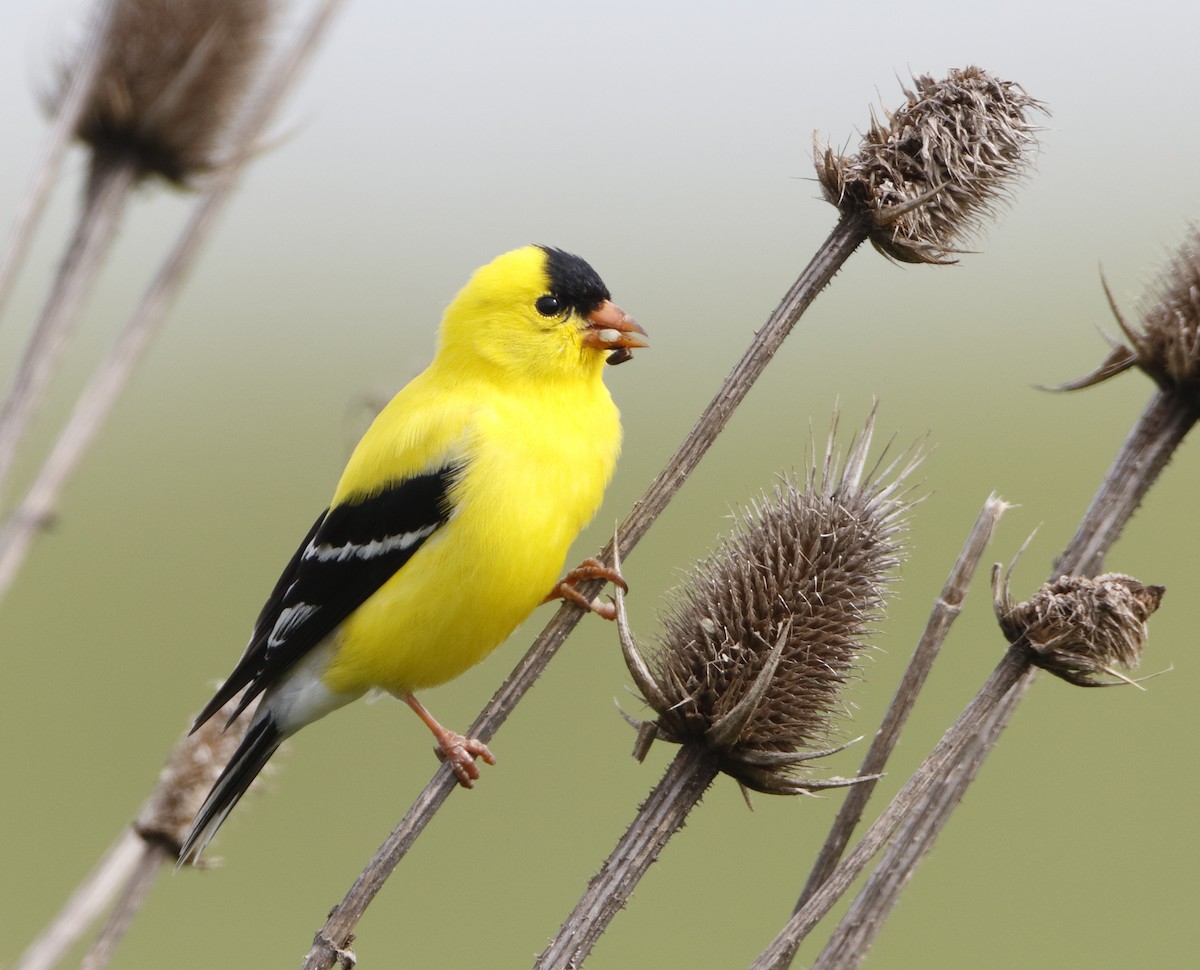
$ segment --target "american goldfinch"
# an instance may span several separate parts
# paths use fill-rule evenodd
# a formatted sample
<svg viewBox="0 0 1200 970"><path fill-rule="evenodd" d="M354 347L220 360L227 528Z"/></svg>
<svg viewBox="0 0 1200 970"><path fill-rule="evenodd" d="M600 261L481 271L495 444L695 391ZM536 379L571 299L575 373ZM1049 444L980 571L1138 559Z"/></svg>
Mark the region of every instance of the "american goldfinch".
<svg viewBox="0 0 1200 970"><path fill-rule="evenodd" d="M434 361L383 409L353 452L329 505L303 539L264 605L242 659L195 721L194 730L243 690L234 718L262 694L245 738L209 793L181 850L181 862L196 859L284 738L376 687L403 699L434 732L440 752L466 788L479 776L475 758L495 763L486 746L441 727L412 693L448 681L480 661L542 602L562 596L590 605L573 584L584 577L620 578L593 560L558 581L569 546L599 506L621 444L620 416L602 380L603 366L630 358L630 348L648 346L644 330L611 301L608 289L585 260L557 249L532 245L502 255L477 271L444 312Z"/></svg>

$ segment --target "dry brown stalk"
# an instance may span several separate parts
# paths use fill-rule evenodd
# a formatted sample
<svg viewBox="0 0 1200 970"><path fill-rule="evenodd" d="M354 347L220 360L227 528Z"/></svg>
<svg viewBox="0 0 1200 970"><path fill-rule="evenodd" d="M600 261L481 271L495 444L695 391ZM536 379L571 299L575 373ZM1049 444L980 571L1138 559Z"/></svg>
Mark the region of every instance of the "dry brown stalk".
<svg viewBox="0 0 1200 970"><path fill-rule="evenodd" d="M90 163L82 205L72 239L61 262L0 409L0 493L5 487L16 453L43 398L113 240L132 189L155 175L179 186L217 165L216 151L256 69L265 39L271 0L119 0L111 10L103 8L102 19L112 17L108 29L96 29L105 41L98 52L99 68L91 69L91 48L87 48L78 66L65 71L62 100L68 101L78 87L72 75L93 76L86 98L78 111L74 135L90 148Z"/></svg>
<svg viewBox="0 0 1200 970"><path fill-rule="evenodd" d="M126 827L97 863L93 870L80 884L54 919L24 951L12 970L50 970L58 964L86 931L110 905L137 867L143 855L144 842L131 827Z"/></svg>
<svg viewBox="0 0 1200 970"><path fill-rule="evenodd" d="M944 641L961 610L971 581L1001 516L1010 506L994 495L985 502L950 574L932 609L930 617L893 698L858 772L859 776L867 779L849 790L814 864L796 907L800 909L828 877L840 859L875 787L875 782L871 777L882 773Z"/></svg>
<svg viewBox="0 0 1200 970"><path fill-rule="evenodd" d="M38 532L52 516L64 486L99 431L140 360L159 331L195 257L235 187L244 165L253 158L253 146L259 142L270 120L344 0L322 0L288 52L275 63L271 75L240 120L228 144L228 162L213 174L190 218L117 339L116 344L100 364L81 393L62 431L23 499L0 528L0 598L8 590Z"/></svg>
<svg viewBox="0 0 1200 970"><path fill-rule="evenodd" d="M108 44L108 32L118 0L104 0L97 12L86 40L80 52L69 82L61 93L46 144L37 163L29 186L19 204L4 249L0 253L0 317L20 270L56 180L62 160L75 134L96 76L102 65L101 53Z"/></svg>

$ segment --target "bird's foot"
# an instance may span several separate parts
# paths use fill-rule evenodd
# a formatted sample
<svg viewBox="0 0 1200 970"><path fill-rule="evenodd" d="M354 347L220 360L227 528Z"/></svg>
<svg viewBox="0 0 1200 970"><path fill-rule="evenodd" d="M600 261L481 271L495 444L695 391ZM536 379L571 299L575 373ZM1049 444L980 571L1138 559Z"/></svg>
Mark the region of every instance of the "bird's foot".
<svg viewBox="0 0 1200 970"><path fill-rule="evenodd" d="M440 759L450 764L460 785L469 789L480 775L475 759L480 758L489 765L494 765L496 760L484 742L475 738L469 738L442 726L410 692L402 698L430 729L437 741L434 751Z"/></svg>
<svg viewBox="0 0 1200 970"><path fill-rule="evenodd" d="M542 602L549 602L556 599L567 600L608 620L615 620L617 614L615 606L610 602L604 602L598 598L590 600L576 588L579 582L597 579L603 579L620 587L624 592L628 592L628 585L616 568L608 567L595 558L587 558L577 567L569 571L564 578L559 581Z"/></svg>
<svg viewBox="0 0 1200 970"><path fill-rule="evenodd" d="M478 739L466 737L456 732L446 730L438 738L438 744L434 750L440 760L450 763L460 786L470 789L481 774L475 759L480 758L489 765L495 765L496 760L486 745Z"/></svg>

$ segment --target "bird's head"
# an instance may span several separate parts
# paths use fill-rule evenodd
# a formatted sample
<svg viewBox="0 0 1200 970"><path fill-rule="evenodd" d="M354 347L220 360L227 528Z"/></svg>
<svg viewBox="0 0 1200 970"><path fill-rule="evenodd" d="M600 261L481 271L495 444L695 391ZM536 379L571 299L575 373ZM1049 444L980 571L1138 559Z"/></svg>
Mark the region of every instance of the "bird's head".
<svg viewBox="0 0 1200 970"><path fill-rule="evenodd" d="M561 250L542 246L528 246L503 254L476 271L448 308L443 319L439 353L459 358L467 356L507 371L563 376L598 375L605 361L617 364L632 357L631 348L648 346L645 331L611 300L607 287L587 261Z"/></svg>

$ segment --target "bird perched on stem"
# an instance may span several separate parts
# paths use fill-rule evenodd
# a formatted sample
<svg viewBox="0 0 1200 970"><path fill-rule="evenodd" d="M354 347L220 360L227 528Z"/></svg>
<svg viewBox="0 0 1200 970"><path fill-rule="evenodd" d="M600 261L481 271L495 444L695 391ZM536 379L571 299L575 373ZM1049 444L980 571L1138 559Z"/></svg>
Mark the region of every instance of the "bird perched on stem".
<svg viewBox="0 0 1200 970"><path fill-rule="evenodd" d="M540 603L563 596L611 617L611 605L589 602L574 586L582 578L621 578L592 559L559 581L568 548L598 507L621 445L619 414L601 378L605 362L621 363L646 344L645 330L613 303L603 281L583 259L551 247L528 246L502 255L476 272L444 313L435 360L382 410L352 454L329 505L303 540L264 605L242 659L196 720L193 731L242 691L235 718L262 695L246 736L201 807L178 858L194 862L283 739L375 687L402 698L435 734L438 750L466 788L479 776L476 758L495 763L485 744L441 727L412 693L448 681L484 658Z"/></svg>

